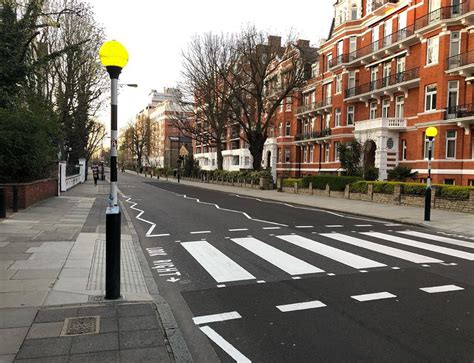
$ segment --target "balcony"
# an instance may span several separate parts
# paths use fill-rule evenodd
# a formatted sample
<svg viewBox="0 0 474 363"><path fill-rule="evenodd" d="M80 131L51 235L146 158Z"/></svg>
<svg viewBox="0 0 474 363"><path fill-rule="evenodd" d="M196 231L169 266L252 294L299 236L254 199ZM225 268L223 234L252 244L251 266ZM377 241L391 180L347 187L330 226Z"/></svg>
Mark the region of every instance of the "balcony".
<svg viewBox="0 0 474 363"><path fill-rule="evenodd" d="M328 138L331 134L331 130L332 129L328 128L320 131L314 131L303 133L297 134L294 139L295 141L304 142L312 141L316 141Z"/></svg>
<svg viewBox="0 0 474 363"><path fill-rule="evenodd" d="M332 107L332 97L327 97L319 103L316 108L316 112L319 113L329 111Z"/></svg>
<svg viewBox="0 0 474 363"><path fill-rule="evenodd" d="M392 33L366 46L360 48L350 53L338 56L330 61L330 67L334 68L338 65L350 65L352 66L365 64L373 60L379 59L386 55L395 53L402 49L406 49L410 46L416 43L418 39L415 35L415 25L411 25Z"/></svg>
<svg viewBox="0 0 474 363"><path fill-rule="evenodd" d="M446 73L450 74L452 73L456 73L462 76L471 76L474 71L474 50L452 56L447 58L446 67Z"/></svg>
<svg viewBox="0 0 474 363"><path fill-rule="evenodd" d="M467 136L470 131L470 125L474 124L474 104L466 104L464 105L459 105L446 108L445 119L453 122L456 122L458 127L463 127Z"/></svg>
<svg viewBox="0 0 474 363"><path fill-rule="evenodd" d="M473 11L474 5L471 0L467 0L462 3L455 5L450 6L442 7L431 12L426 15L415 20L415 33L421 33L429 31L439 25L440 22L447 22L463 17L463 21L464 25L471 25L474 21L474 13Z"/></svg>
<svg viewBox="0 0 474 363"><path fill-rule="evenodd" d="M345 101L354 100L366 101L371 98L375 98L376 99L383 95L391 95L395 92L407 92L408 89L416 87L419 83L419 68L418 67L406 71L397 73L384 78L380 78L374 81L351 88L345 90Z"/></svg>
<svg viewBox="0 0 474 363"><path fill-rule="evenodd" d="M405 130L407 123L406 119L394 118L390 118L380 117L382 118L370 119L372 120L356 121L355 126L354 132L362 132L372 130L382 129L389 130Z"/></svg>
<svg viewBox="0 0 474 363"><path fill-rule="evenodd" d="M319 102L313 102L308 104L299 106L297 109L296 115L299 116L303 116L307 115L310 116L314 113L316 113L316 109L322 104Z"/></svg>

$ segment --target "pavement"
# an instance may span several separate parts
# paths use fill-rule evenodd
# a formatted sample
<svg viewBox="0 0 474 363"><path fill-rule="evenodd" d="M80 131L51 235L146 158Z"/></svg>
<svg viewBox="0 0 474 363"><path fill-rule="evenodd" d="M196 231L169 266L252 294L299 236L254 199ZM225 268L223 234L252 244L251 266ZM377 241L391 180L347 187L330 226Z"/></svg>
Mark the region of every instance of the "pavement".
<svg viewBox="0 0 474 363"><path fill-rule="evenodd" d="M198 182L180 179L181 184L205 189L218 191L256 198L277 201L283 203L289 203L339 212L368 217L377 218L436 229L445 232L463 236L465 235L474 237L474 215L472 214L436 209L431 209L431 222L424 221L424 209L420 207L385 204L366 201L352 200L343 198L308 195L279 192L275 190L261 190ZM160 181L166 180L170 183L177 183L177 179L171 177L167 179L160 178ZM142 177L146 179L151 179L143 174L138 175L134 172L128 170L127 173Z"/></svg>
<svg viewBox="0 0 474 363"><path fill-rule="evenodd" d="M45 200L0 221L0 337L0 362L45 361L49 362L78 361L143 361L156 360L173 362L176 358L173 349L178 351L179 361L187 361L186 348L176 331L177 327L166 303L161 298L147 266L134 228L126 211L122 215L121 254L121 299L114 301L104 300L105 287L105 211L109 185L101 180L97 187L89 180L56 197ZM80 330L74 334L68 333L70 319Z"/></svg>

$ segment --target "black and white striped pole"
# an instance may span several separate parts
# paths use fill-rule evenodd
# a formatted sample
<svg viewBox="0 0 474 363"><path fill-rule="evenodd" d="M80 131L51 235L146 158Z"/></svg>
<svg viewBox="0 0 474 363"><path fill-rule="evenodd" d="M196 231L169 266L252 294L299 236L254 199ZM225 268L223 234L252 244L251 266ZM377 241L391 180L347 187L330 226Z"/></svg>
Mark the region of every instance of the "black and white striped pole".
<svg viewBox="0 0 474 363"><path fill-rule="evenodd" d="M121 223L121 216L117 196L117 146L118 142L117 121L117 97L118 81L121 71L128 61L128 53L124 46L116 41L112 40L107 42L102 45L99 51L99 55L101 62L106 68L111 80L111 121L110 178L110 191L106 213L106 273L105 280L106 284L105 299L116 299L120 298L120 277Z"/></svg>

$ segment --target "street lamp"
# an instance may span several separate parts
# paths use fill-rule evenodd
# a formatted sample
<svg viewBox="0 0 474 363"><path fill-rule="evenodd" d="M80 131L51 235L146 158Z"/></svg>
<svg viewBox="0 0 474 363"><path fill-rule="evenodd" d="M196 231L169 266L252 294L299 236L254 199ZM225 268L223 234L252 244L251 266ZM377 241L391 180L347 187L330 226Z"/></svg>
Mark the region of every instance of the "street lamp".
<svg viewBox="0 0 474 363"><path fill-rule="evenodd" d="M429 142L428 147L428 171L427 186L425 196L425 200L424 221L430 221L431 203L431 192L432 194L431 185L431 164L433 140L437 135L438 131L436 127L430 127L427 128L425 132L425 136L428 137Z"/></svg>
<svg viewBox="0 0 474 363"><path fill-rule="evenodd" d="M105 299L116 299L120 297L120 247L121 219L117 196L117 95L118 81L121 71L128 62L128 53L124 46L115 40L104 42L99 51L100 61L106 68L111 80L111 137L110 160L110 188L109 203L106 212L106 288Z"/></svg>

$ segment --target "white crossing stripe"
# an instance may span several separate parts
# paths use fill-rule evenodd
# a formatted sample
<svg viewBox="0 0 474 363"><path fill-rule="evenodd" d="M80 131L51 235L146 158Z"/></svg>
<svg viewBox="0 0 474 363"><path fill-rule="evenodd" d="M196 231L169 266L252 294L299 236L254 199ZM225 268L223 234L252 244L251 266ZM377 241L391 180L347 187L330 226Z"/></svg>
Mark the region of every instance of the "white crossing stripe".
<svg viewBox="0 0 474 363"><path fill-rule="evenodd" d="M422 255L387 246L375 243L358 238L338 233L321 233L322 236L330 238L349 244L377 252L387 255L395 257L415 263L421 264L422 263L440 263L444 261Z"/></svg>
<svg viewBox="0 0 474 363"><path fill-rule="evenodd" d="M350 296L354 299L361 302L376 300L383 299L394 298L397 296L387 292L377 292L379 293L374 293L358 295Z"/></svg>
<svg viewBox="0 0 474 363"><path fill-rule="evenodd" d="M206 231L193 231L189 233L191 234L205 234L210 233L212 232L208 230Z"/></svg>
<svg viewBox="0 0 474 363"><path fill-rule="evenodd" d="M215 280L216 282L220 283L234 281L255 279L256 278L243 268L206 241L193 241L180 243L201 265Z"/></svg>
<svg viewBox="0 0 474 363"><path fill-rule="evenodd" d="M233 358L236 362L241 363L250 363L251 361L239 351L231 344L228 342L220 335L208 326L204 326L200 328L203 333L211 340Z"/></svg>
<svg viewBox="0 0 474 363"><path fill-rule="evenodd" d="M357 224L359 225L355 225L355 227L371 227L374 225L368 224Z"/></svg>
<svg viewBox="0 0 474 363"><path fill-rule="evenodd" d="M239 245L272 264L291 275L307 274L324 272L325 271L291 255L252 237L248 237L244 238L236 238L230 239Z"/></svg>
<svg viewBox="0 0 474 363"><path fill-rule="evenodd" d="M234 229L229 229L228 231L232 232L241 231L248 231L248 228L236 228Z"/></svg>
<svg viewBox="0 0 474 363"><path fill-rule="evenodd" d="M432 240L448 243L454 245L470 248L474 248L474 242L469 242L451 238L438 235L434 235L415 231L396 231L399 233L427 239Z"/></svg>
<svg viewBox="0 0 474 363"><path fill-rule="evenodd" d="M474 260L474 254L466 252L444 247L417 241L409 239L377 232L362 232L362 234L374 237L409 246L427 250L438 253L448 255L459 258L469 260Z"/></svg>
<svg viewBox="0 0 474 363"><path fill-rule="evenodd" d="M310 239L296 235L284 235L276 237L298 246L341 263L357 269L360 269L376 267L383 267L387 265L359 256L327 245L326 245Z"/></svg>
<svg viewBox="0 0 474 363"><path fill-rule="evenodd" d="M281 227L264 227L261 229L268 230L272 230L281 229Z"/></svg>
<svg viewBox="0 0 474 363"><path fill-rule="evenodd" d="M442 286L437 286L421 288L419 289L428 293L436 293L452 291L464 290L464 288L454 285L440 285Z"/></svg>
<svg viewBox="0 0 474 363"><path fill-rule="evenodd" d="M315 300L313 301L309 301L300 303L296 303L281 305L275 306L282 312L287 312L301 310L313 309L315 308L326 307L326 304L322 303L321 301Z"/></svg>
<svg viewBox="0 0 474 363"><path fill-rule="evenodd" d="M343 227L343 225L325 225L325 227L332 228L336 228Z"/></svg>
<svg viewBox="0 0 474 363"><path fill-rule="evenodd" d="M295 226L295 228L314 228L314 226L310 225L297 225L299 226Z"/></svg>
<svg viewBox="0 0 474 363"><path fill-rule="evenodd" d="M233 311L231 312L222 313L195 317L193 318L193 322L197 325L203 324L207 324L213 322L218 322L230 320L237 319L241 318L241 316L237 311Z"/></svg>

